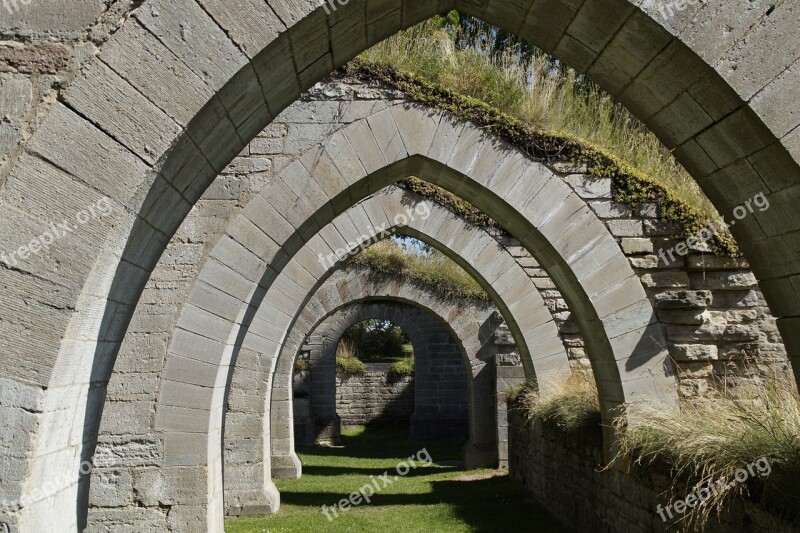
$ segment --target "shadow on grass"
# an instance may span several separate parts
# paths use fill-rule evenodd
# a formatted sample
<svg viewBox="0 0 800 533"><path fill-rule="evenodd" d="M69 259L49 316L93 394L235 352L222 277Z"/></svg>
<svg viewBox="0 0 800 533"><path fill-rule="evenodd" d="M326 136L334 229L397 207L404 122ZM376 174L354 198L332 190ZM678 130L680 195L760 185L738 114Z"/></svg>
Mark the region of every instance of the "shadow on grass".
<svg viewBox="0 0 800 533"><path fill-rule="evenodd" d="M534 500L524 487L510 480L507 475L500 475L486 479L433 481L433 495L428 495L427 501L445 503L453 508L458 517L470 526L473 532L523 531L548 532L568 532L573 531L559 522L540 504Z"/></svg>
<svg viewBox="0 0 800 533"><path fill-rule="evenodd" d="M325 476L356 475L368 477L372 475L377 477L387 472L394 475L394 468L378 468L380 467L371 468L326 466L303 465L302 472L303 476ZM408 478L442 473L453 470L459 470L459 467L451 466L437 465L433 467L426 467L418 464L417 468L411 470L402 477Z"/></svg>
<svg viewBox="0 0 800 533"><path fill-rule="evenodd" d="M281 500L287 510L271 517L256 517L230 521L228 525L233 533L253 533L267 531L294 532L321 531L342 532L379 530L388 533L408 533L444 531L473 531L481 533L504 531L527 532L563 532L571 531L560 524L542 507L536 503L524 487L510 480L506 474L489 470L468 471L451 465L462 457L463 443L448 441L409 442L407 428L369 427L343 430L343 445L339 447L318 447L299 450L303 463L303 479L280 480ZM339 510L339 517L330 523L322 510L323 505L329 509L374 480L381 486L368 503L364 502L348 511ZM435 464L425 467L421 465L399 478L394 466L425 448ZM384 490L380 477L387 472L391 481Z"/></svg>
<svg viewBox="0 0 800 533"><path fill-rule="evenodd" d="M442 462L451 463L462 460L464 441L447 440L418 442L409 440L409 426L393 426L371 425L365 427L355 428L342 428L342 446L326 446L298 447L297 451L303 455L319 457L334 457L360 459L389 459L409 457L423 449L427 450L436 463Z"/></svg>

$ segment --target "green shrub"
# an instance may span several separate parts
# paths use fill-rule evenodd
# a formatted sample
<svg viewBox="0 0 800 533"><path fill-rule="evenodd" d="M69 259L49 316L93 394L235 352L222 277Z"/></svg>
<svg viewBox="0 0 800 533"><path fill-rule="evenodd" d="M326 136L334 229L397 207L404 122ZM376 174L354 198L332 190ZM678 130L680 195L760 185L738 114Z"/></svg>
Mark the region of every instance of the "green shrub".
<svg viewBox="0 0 800 533"><path fill-rule="evenodd" d="M295 363L294 370L295 368L295 372L301 372L308 371L309 369L309 365L307 361L302 359L298 359Z"/></svg>
<svg viewBox="0 0 800 533"><path fill-rule="evenodd" d="M337 356L336 361L337 369L344 373L351 375L362 375L366 372L366 367L364 363L358 359L351 357L341 357Z"/></svg>
<svg viewBox="0 0 800 533"><path fill-rule="evenodd" d="M390 369L390 373L398 377L407 377L413 375L415 372L415 362L414 357L408 357L404 359L393 364Z"/></svg>

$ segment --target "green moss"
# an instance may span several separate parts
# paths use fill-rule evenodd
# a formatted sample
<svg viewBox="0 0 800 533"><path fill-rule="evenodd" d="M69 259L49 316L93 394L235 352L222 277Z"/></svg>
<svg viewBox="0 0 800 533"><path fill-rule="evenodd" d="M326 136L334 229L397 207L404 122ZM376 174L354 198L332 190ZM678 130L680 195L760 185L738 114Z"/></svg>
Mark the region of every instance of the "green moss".
<svg viewBox="0 0 800 533"><path fill-rule="evenodd" d="M368 63L356 59L334 74L334 77L352 77L362 81L378 81L402 92L411 100L447 112L460 119L471 121L484 130L510 143L529 156L547 163L566 162L586 164L590 176L611 178L614 201L633 206L643 203L657 204L662 219L677 224L680 228L674 237L685 238L695 235L702 228L710 226L711 218L685 203L674 194L648 176L619 161L614 155L588 142L566 134L557 135L538 131L474 98L463 96L398 70L389 64ZM496 225L491 219L466 202L436 187L419 180L410 179L403 182L403 186L441 202L469 220L484 227ZM717 254L735 256L740 254L733 238L726 230L712 237L708 243Z"/></svg>
<svg viewBox="0 0 800 533"><path fill-rule="evenodd" d="M430 199L441 205L468 222L479 227L486 229L492 228L501 229L499 225L490 217L467 201L451 193L440 187L415 177L410 177L398 182L399 186L409 191Z"/></svg>
<svg viewBox="0 0 800 533"><path fill-rule="evenodd" d="M309 365L307 361L300 359L295 362L295 372L301 372L308 371L309 369Z"/></svg>

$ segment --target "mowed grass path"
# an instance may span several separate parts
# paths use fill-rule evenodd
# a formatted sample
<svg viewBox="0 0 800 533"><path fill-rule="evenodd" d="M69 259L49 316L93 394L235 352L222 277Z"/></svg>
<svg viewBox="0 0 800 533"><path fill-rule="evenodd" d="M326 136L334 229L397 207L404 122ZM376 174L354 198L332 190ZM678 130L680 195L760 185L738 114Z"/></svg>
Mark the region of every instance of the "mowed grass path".
<svg viewBox="0 0 800 533"><path fill-rule="evenodd" d="M232 519L226 522L227 533L255 533L368 532L391 533L422 532L565 532L570 530L562 526L531 498L524 488L510 481L505 473L491 470L463 470L453 466L461 458L461 444L446 442L409 443L407 430L350 428L343 431L343 446L332 448L319 447L300 450L299 455L303 464L303 477L296 480L276 480L282 499L280 512L275 516ZM364 503L345 512L339 512L339 517L329 521L321 511L321 505L332 506L367 483L388 471L390 480L395 478L397 465L422 449L426 448L434 463L427 467L421 464L377 493L369 504Z"/></svg>

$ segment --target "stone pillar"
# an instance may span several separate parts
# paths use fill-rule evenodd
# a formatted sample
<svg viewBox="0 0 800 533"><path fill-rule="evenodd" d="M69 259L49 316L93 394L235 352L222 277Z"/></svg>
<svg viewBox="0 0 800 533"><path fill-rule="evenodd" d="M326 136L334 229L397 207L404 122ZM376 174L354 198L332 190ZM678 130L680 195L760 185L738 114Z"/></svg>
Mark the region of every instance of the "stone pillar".
<svg viewBox="0 0 800 533"><path fill-rule="evenodd" d="M464 462L466 468L493 468L498 466L497 430L496 417L494 406L495 369L493 364L483 364L472 369L473 377L469 390L469 415L470 437L464 448Z"/></svg>

